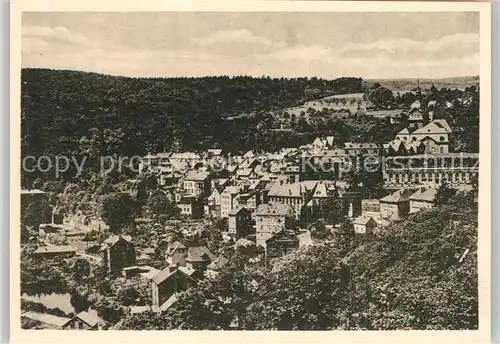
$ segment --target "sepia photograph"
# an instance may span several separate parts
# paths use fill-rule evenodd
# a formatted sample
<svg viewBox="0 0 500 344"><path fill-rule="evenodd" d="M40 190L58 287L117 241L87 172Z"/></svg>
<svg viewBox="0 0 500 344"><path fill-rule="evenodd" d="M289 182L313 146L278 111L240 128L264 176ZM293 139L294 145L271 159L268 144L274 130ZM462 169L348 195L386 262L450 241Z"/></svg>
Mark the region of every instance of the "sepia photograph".
<svg viewBox="0 0 500 344"><path fill-rule="evenodd" d="M327 11L292 10L267 10L261 2L254 11L248 2L244 10L233 9L140 11L73 11L51 10L19 12L19 79L15 79L19 92L12 95L19 108L12 115L20 124L12 139L19 148L16 161L19 220L11 229L17 236L16 294L12 305L20 331L38 330L38 337L51 330L70 331L338 331L477 331L489 327L489 282L489 196L489 127L489 107L482 98L489 91L489 36L482 37L484 6L461 10L453 3L438 10L396 10L386 3L385 10L365 10L355 3Z"/></svg>

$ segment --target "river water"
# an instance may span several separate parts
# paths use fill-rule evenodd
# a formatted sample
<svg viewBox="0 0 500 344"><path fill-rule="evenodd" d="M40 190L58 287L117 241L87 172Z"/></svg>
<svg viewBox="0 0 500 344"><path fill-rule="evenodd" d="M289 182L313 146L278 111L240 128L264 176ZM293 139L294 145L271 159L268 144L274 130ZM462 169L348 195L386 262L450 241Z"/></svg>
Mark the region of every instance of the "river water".
<svg viewBox="0 0 500 344"><path fill-rule="evenodd" d="M55 293L47 294L29 295L25 293L21 297L22 299L43 304L46 308L59 308L67 314L72 313L76 313L70 302L71 298L70 293L63 294L59 294Z"/></svg>

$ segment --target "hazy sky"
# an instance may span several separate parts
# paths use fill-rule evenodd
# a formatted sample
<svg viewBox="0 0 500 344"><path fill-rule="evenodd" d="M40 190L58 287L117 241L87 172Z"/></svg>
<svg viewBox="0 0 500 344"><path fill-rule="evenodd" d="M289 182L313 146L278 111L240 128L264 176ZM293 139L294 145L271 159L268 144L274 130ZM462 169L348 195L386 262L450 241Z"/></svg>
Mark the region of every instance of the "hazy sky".
<svg viewBox="0 0 500 344"><path fill-rule="evenodd" d="M116 75L157 77L221 75L317 76L331 79L343 76L357 76L365 78L442 77L479 75L479 13L452 12L386 13L295 13L169 12L127 13L69 12L47 13L23 13L22 42L22 67L82 70Z"/></svg>

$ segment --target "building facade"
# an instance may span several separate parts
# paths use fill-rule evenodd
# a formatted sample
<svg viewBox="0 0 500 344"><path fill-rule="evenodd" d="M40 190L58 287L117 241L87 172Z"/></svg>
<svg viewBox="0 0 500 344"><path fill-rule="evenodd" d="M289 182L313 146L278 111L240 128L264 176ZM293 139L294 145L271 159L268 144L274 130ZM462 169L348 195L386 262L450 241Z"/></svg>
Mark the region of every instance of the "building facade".
<svg viewBox="0 0 500 344"><path fill-rule="evenodd" d="M256 213L256 246L264 246L266 241L276 233L286 229L287 219L291 217L294 217L295 213L293 209L290 205L279 203L275 204L263 204L258 207Z"/></svg>
<svg viewBox="0 0 500 344"><path fill-rule="evenodd" d="M247 235L251 234L252 230L252 220L251 211L244 207L239 207L241 208L233 209L229 214L229 218L228 222L229 234L235 238L236 240Z"/></svg>
<svg viewBox="0 0 500 344"><path fill-rule="evenodd" d="M410 190L403 189L395 192L381 199L380 200L380 216L384 219L395 221L400 220L404 218L409 214L410 206L410 202L409 198L410 194Z"/></svg>
<svg viewBox="0 0 500 344"><path fill-rule="evenodd" d="M227 186L221 194L221 218L228 218L229 216L230 211L236 206L237 202L237 197L240 191L238 187L234 186Z"/></svg>
<svg viewBox="0 0 500 344"><path fill-rule="evenodd" d="M121 274L121 272L124 267L133 266L136 262L136 256L135 247L131 241L131 236L117 236L113 235L104 241L101 248L103 265L107 268L108 273Z"/></svg>
<svg viewBox="0 0 500 344"><path fill-rule="evenodd" d="M422 187L410 196L410 212L413 213L422 210L430 209L434 207L436 194L437 194L437 188L426 188Z"/></svg>

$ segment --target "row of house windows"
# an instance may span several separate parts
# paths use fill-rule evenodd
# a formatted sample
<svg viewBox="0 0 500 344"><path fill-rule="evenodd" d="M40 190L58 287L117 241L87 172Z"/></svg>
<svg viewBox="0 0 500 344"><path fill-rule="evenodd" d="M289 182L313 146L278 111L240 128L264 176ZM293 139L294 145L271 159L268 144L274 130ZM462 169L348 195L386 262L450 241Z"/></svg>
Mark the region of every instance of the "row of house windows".
<svg viewBox="0 0 500 344"><path fill-rule="evenodd" d="M466 172L461 172L450 173L452 172L444 173L425 173L423 172L419 173L403 172L401 173L388 173L388 181L405 182L416 181L414 182L427 181L436 182L440 182L446 179L449 181L465 182L469 180L471 174Z"/></svg>
<svg viewBox="0 0 500 344"><path fill-rule="evenodd" d="M440 136L440 141L445 141L446 138L444 136ZM413 137L412 139L412 143L413 142L417 141L417 137ZM404 136L403 141L407 141L407 138L405 137ZM398 137L396 137L396 139L401 139Z"/></svg>
<svg viewBox="0 0 500 344"><path fill-rule="evenodd" d="M181 213L186 214L190 214L191 212L191 206L188 205L186 206L181 205L180 207L181 211Z"/></svg>
<svg viewBox="0 0 500 344"><path fill-rule="evenodd" d="M273 202L277 202L292 205L296 205L301 204L303 203L303 199L299 198L281 197L270 197L270 201Z"/></svg>
<svg viewBox="0 0 500 344"><path fill-rule="evenodd" d="M425 159L413 159L409 158L404 160L399 159L393 160L388 159L386 162L386 168L401 168L401 163L405 163L405 166L418 167L427 167L431 168L434 167L460 167L461 165L464 167L473 167L477 160L478 159L466 159L464 158L461 162L460 158L447 158Z"/></svg>

